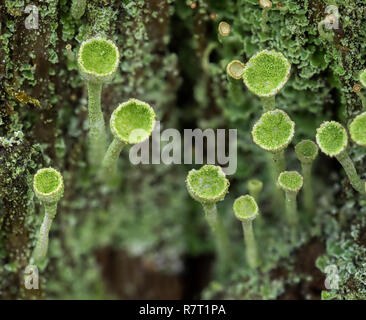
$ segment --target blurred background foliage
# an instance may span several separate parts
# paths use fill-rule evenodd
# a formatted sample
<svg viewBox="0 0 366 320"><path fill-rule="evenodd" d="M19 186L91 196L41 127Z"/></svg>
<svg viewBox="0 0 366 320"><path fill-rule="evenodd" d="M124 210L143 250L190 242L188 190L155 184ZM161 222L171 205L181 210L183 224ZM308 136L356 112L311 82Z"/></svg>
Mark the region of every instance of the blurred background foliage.
<svg viewBox="0 0 366 320"><path fill-rule="evenodd" d="M0 90L0 298L43 298L74 299L137 298L327 299L366 299L366 240L365 201L355 194L337 162L320 154L314 166L314 188L318 209L310 216L300 206L301 226L296 243L290 241L290 232L284 223L282 210L273 210L267 154L252 143L250 130L261 113L261 102L243 87L239 92L232 88L226 78L226 66L233 58L245 62L257 51L267 48L282 52L292 63L291 79L277 97L277 107L286 111L296 123L295 137L286 154L289 169L301 170L292 147L303 138L315 140L315 130L323 120L338 120L346 126L362 109L361 102L352 91L359 71L365 67L366 0L327 1L323 0L275 0L268 14L267 31L261 27L262 9L256 0L150 0L88 0L85 12L78 21L70 15L71 0L0 0ZM77 70L75 56L82 41L94 35L104 35L113 40L120 49L121 61L118 73L113 82L103 88L102 102L106 121L117 105L131 97L149 102L155 110L163 128L179 129L238 128L238 170L230 177L230 194L217 206L230 234L236 259L228 274L216 274L215 247L200 206L189 197L185 187L185 177L193 165L130 165L125 149L119 162L121 177L118 189L111 189L97 183L86 160L87 114L87 92ZM24 290L23 272L36 241L37 231L43 217L42 208L33 198L31 183L34 172L43 166L53 166L61 171L65 180L65 193L51 231L48 258L40 268L41 290ZM263 221L254 225L262 261L258 270L250 270L245 260L241 228L231 209L235 198L248 192L246 182L252 178L262 179L265 187L259 200ZM334 42L319 37L318 23L325 18L327 5L337 5L340 15L340 28L334 31ZM31 3L39 8L39 30L26 29L24 8ZM340 289L326 290L324 283L329 265L336 265ZM365 150L350 144L350 155L365 178ZM217 24L224 20L232 26L229 38L218 39Z"/></svg>

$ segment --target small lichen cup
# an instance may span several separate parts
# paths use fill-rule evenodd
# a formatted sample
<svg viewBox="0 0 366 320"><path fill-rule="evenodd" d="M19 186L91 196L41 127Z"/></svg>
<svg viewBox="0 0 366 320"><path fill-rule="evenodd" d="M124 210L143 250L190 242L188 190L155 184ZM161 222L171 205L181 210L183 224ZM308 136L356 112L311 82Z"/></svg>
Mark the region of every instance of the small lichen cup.
<svg viewBox="0 0 366 320"><path fill-rule="evenodd" d="M275 95L282 89L289 79L291 70L291 64L285 57L283 54L272 50L263 50L254 55L246 64L244 69L243 76L244 83L250 91L261 98L263 106L263 110L267 111L275 109Z"/></svg>
<svg viewBox="0 0 366 320"><path fill-rule="evenodd" d="M354 165L348 154L346 150L348 143L348 137L347 133L345 129L340 123L333 121L324 121L321 125L317 130L316 137L316 141L321 151L327 155L331 157L335 157L340 163L344 169L353 188L357 191L363 194L365 193L364 187L362 181L358 175Z"/></svg>
<svg viewBox="0 0 366 320"><path fill-rule="evenodd" d="M81 76L87 82L88 96L88 114L90 127L89 132L89 162L94 166L99 166L102 160L107 144L107 137L104 118L101 106L101 95L103 83L110 81L116 72L119 64L120 57L118 49L115 44L111 41L101 37L96 37L87 40L82 43L78 53L78 65Z"/></svg>
<svg viewBox="0 0 366 320"><path fill-rule="evenodd" d="M118 158L124 146L140 143L149 138L154 128L156 115L152 107L148 103L135 99L129 99L128 101L120 104L113 112L110 119L110 126L112 134L114 138L107 151L102 162L101 173L102 178L109 180L114 176L116 171Z"/></svg>
<svg viewBox="0 0 366 320"><path fill-rule="evenodd" d="M263 188L263 182L257 179L253 179L249 180L247 185L248 187L249 194L258 202L259 196Z"/></svg>
<svg viewBox="0 0 366 320"><path fill-rule="evenodd" d="M248 195L244 195L236 199L233 205L233 208L236 218L241 221L244 235L244 240L246 248L246 255L248 263L252 268L256 268L259 262L258 257L257 246L253 230L252 222L259 214L259 209L257 204L255 200L252 196Z"/></svg>
<svg viewBox="0 0 366 320"><path fill-rule="evenodd" d="M224 40L226 38L230 35L231 29L230 24L224 21L221 21L218 26L218 39L221 44Z"/></svg>
<svg viewBox="0 0 366 320"><path fill-rule="evenodd" d="M64 187L62 175L56 170L52 168L44 168L39 170L38 170L33 179L33 187L35 195L42 203L45 209L44 219L40 228L38 239L32 257L34 263L37 263L44 259L47 254L49 238L49 233L53 219L55 218L57 210L57 203L63 197Z"/></svg>
<svg viewBox="0 0 366 320"><path fill-rule="evenodd" d="M242 102L243 90L242 77L244 70L245 65L240 61L238 60L232 60L227 66L226 70L227 74L227 77L229 85L229 95L234 103L240 103L241 100Z"/></svg>
<svg viewBox="0 0 366 320"><path fill-rule="evenodd" d="M317 158L319 149L315 142L308 140L303 140L295 146L295 152L297 157L301 164L302 170L302 174L304 181L304 206L308 213L312 214L314 211L314 200L312 184L312 173L311 175L313 161Z"/></svg>
<svg viewBox="0 0 366 320"><path fill-rule="evenodd" d="M204 210L206 220L210 227L216 238L221 267L229 264L232 256L230 243L228 235L221 218L217 211L216 203L223 200L228 191L229 186L230 184L221 167L212 165L204 165L198 170L193 169L189 171L186 180L186 187L191 197L202 205Z"/></svg>
<svg viewBox="0 0 366 320"><path fill-rule="evenodd" d="M285 171L286 165L284 151L291 142L293 138L295 130L295 124L284 111L277 109L276 110L265 112L255 124L252 130L252 135L254 143L264 150L271 152L276 170L276 180L281 171Z"/></svg>
<svg viewBox="0 0 366 320"><path fill-rule="evenodd" d="M350 135L352 140L357 144L361 146L366 147L366 112L364 112L354 118L349 127Z"/></svg>
<svg viewBox="0 0 366 320"><path fill-rule="evenodd" d="M303 185L303 178L298 172L294 171L285 171L280 174L278 178L278 184L282 190L284 190L286 198L286 216L288 223L292 226L298 226L297 200L296 198L299 191Z"/></svg>

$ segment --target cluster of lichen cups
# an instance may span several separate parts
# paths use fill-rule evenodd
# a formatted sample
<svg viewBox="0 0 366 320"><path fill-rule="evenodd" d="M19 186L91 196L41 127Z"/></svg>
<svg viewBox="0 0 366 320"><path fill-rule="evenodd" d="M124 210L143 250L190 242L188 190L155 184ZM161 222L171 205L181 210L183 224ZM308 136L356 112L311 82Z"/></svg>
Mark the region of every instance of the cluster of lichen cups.
<svg viewBox="0 0 366 320"><path fill-rule="evenodd" d="M111 80L117 69L119 61L119 55L118 50L114 43L103 38L97 37L83 42L78 55L78 62L80 73L87 83L88 91L88 111L90 127L89 136L89 161L92 166L100 167L99 175L104 181L109 183L115 176L117 161L123 146L144 142L151 135L155 122L155 112L147 103L134 99L130 99L126 102L119 105L112 114L110 121L111 132L115 137L107 150L107 136L101 104L101 92L103 83ZM34 177L33 185L35 194L42 203L45 209L45 214L43 222L40 228L39 237L31 258L33 263L39 263L45 258L48 248L48 237L52 222L55 217L57 209L57 204L63 194L64 189L62 175L53 168L46 168L38 171Z"/></svg>
<svg viewBox="0 0 366 320"><path fill-rule="evenodd" d="M113 140L107 150L107 134L101 104L101 98L102 84L112 79L117 69L119 62L119 54L118 49L112 41L103 38L97 37L84 41L81 45L78 56L78 62L79 68L82 78L86 80L88 89L88 108L90 128L89 133L89 162L94 167L101 167L99 175L103 180L110 181L114 175L120 153L125 145L132 144L136 144L144 141L150 136L154 126L155 120L155 114L152 108L146 103L135 99L131 99L124 103L120 104L112 114L110 121L111 132L113 136Z"/></svg>
<svg viewBox="0 0 366 320"><path fill-rule="evenodd" d="M84 41L81 45L78 55L78 65L81 76L87 82L88 96L89 135L89 161L93 167L99 167L107 147L107 135L104 118L101 106L101 95L103 83L110 81L116 72L119 64L120 57L118 49L112 41L99 37Z"/></svg>

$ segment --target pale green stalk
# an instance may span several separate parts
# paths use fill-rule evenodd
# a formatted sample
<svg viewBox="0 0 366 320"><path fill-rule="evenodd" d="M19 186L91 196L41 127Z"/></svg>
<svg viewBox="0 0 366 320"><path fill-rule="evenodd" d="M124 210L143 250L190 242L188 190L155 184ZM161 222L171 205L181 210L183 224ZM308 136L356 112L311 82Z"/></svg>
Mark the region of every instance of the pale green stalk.
<svg viewBox="0 0 366 320"><path fill-rule="evenodd" d="M261 97L261 98L263 109L264 112L271 111L275 109L275 95L268 97Z"/></svg>
<svg viewBox="0 0 366 320"><path fill-rule="evenodd" d="M218 215L217 210L216 204L202 204L204 209L205 217L213 233L215 234L218 251L220 262L221 260L221 266L225 268L231 263L232 259L232 254L231 250L230 241L221 217Z"/></svg>
<svg viewBox="0 0 366 320"><path fill-rule="evenodd" d="M258 265L258 259L257 246L253 230L252 221L242 221L242 226L244 235L244 239L246 250L246 255L248 262L248 263L252 268L256 268Z"/></svg>
<svg viewBox="0 0 366 320"><path fill-rule="evenodd" d="M297 194L296 192L286 191L285 190L285 194L286 198L285 200L286 206L286 218L288 222L291 226L296 226L298 223L297 202L297 198L296 200Z"/></svg>
<svg viewBox="0 0 366 320"><path fill-rule="evenodd" d="M35 263L39 262L46 257L48 249L49 235L49 233L52 223L57 211L57 203L43 203L45 207L45 213L44 218L42 224L40 228L39 234L35 249L34 249L32 257L33 257Z"/></svg>
<svg viewBox="0 0 366 320"><path fill-rule="evenodd" d="M346 151L342 151L342 152L335 156L340 163L344 169L346 173L353 188L362 194L365 194L364 184L358 175L353 163L353 162L348 155Z"/></svg>
<svg viewBox="0 0 366 320"><path fill-rule="evenodd" d="M110 180L109 179L113 178L115 175L117 167L117 163L121 152L125 144L116 138L114 138L107 151L104 157L102 164L101 173L101 178Z"/></svg>
<svg viewBox="0 0 366 320"><path fill-rule="evenodd" d="M284 150L281 150L281 151L273 153L272 154L272 159L273 159L276 176L276 181L281 172L285 171L286 169L286 163L284 154Z"/></svg>
<svg viewBox="0 0 366 320"><path fill-rule="evenodd" d="M304 184L303 189L304 187L304 206L307 212L312 213L313 213L314 209L314 198L312 184L312 178L311 174L312 168L312 163L303 163L301 164L302 168L302 173Z"/></svg>
<svg viewBox="0 0 366 320"><path fill-rule="evenodd" d="M89 133L89 160L92 165L96 167L100 165L102 161L106 148L107 142L107 138L104 118L101 107L101 101L102 83L89 82L87 83L88 93L88 111L90 128Z"/></svg>

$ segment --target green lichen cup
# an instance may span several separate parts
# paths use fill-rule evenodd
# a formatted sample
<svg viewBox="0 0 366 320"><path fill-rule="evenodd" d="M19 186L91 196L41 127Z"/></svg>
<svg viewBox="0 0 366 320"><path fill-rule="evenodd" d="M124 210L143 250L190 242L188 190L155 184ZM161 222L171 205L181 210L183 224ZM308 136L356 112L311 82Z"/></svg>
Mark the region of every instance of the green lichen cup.
<svg viewBox="0 0 366 320"><path fill-rule="evenodd" d="M349 127L351 139L357 144L361 146L366 147L366 112L365 112L354 118Z"/></svg>
<svg viewBox="0 0 366 320"><path fill-rule="evenodd" d="M340 163L344 169L354 189L363 194L365 193L364 187L362 181L358 175L352 160L350 158L346 150L348 143L348 137L347 132L343 126L339 123L334 121L324 121L321 125L317 130L316 136L316 140L319 147L322 152L331 157L335 157Z"/></svg>
<svg viewBox="0 0 366 320"><path fill-rule="evenodd" d="M63 195L64 187L62 175L56 170L52 168L45 168L38 170L33 179L33 187L36 197L41 201L45 208L45 212L42 224L39 233L37 242L32 255L32 263L37 264L45 258L48 250L49 234L53 219L55 218L57 211L57 204Z"/></svg>
<svg viewBox="0 0 366 320"><path fill-rule="evenodd" d="M258 265L258 259L257 246L254 235L252 222L259 214L259 209L257 204L255 200L252 196L248 195L244 195L236 199L233 205L233 210L237 219L241 221L243 230L244 237L244 241L246 248L246 255L248 263L252 268L256 268Z"/></svg>
<svg viewBox="0 0 366 320"><path fill-rule="evenodd" d="M258 201L259 195L263 188L263 182L257 179L252 179L248 181L248 184L247 184L250 195L257 201Z"/></svg>
<svg viewBox="0 0 366 320"><path fill-rule="evenodd" d="M346 150L348 142L348 136L346 131L343 126L339 123L334 121L327 121L322 123L320 127L317 130L316 137L316 141L318 145L322 152L331 157L337 156Z"/></svg>
<svg viewBox="0 0 366 320"><path fill-rule="evenodd" d="M110 121L110 125L113 136L121 142L127 144L135 144L140 143L147 139L151 134L155 124L155 113L152 107L148 103L135 99L129 99L128 101L121 104L113 111Z"/></svg>
<svg viewBox="0 0 366 320"><path fill-rule="evenodd" d="M255 124L252 130L252 135L254 143L263 149L270 152L275 153L279 152L285 149L291 142L293 138L295 130L295 124L285 112L281 110L277 109L276 110L265 112L261 117Z"/></svg>
<svg viewBox="0 0 366 320"><path fill-rule="evenodd" d="M47 203L54 203L60 200L63 195L64 189L63 179L61 174L56 170L52 168L45 168L38 170L34 177L33 182L33 187L35 194L40 201Z"/></svg>
<svg viewBox="0 0 366 320"><path fill-rule="evenodd" d="M254 197L253 197L249 195L245 195L238 198L234 201L233 208L235 215L237 219L243 222L252 221L259 215L259 209Z"/></svg>
<svg viewBox="0 0 366 320"><path fill-rule="evenodd" d="M298 143L295 147L295 152L300 162L304 164L310 164L317 158L319 151L319 149L315 142L314 142L310 140L302 140L302 141Z"/></svg>
<svg viewBox="0 0 366 320"><path fill-rule="evenodd" d="M310 140L303 140L295 146L295 152L297 157L301 163L302 170L302 174L304 181L304 195L303 200L304 206L307 212L312 215L314 211L314 200L312 182L312 176L311 174L313 161L318 157L319 149L316 143Z"/></svg>
<svg viewBox="0 0 366 320"><path fill-rule="evenodd" d="M287 59L285 58L283 54L272 50L263 50L254 55L246 64L244 69L243 76L244 83L251 92L262 98L264 111L273 110L275 107L275 95L282 89L289 79L291 70L291 65Z"/></svg>
<svg viewBox="0 0 366 320"><path fill-rule="evenodd" d="M219 266L221 272L226 272L232 261L231 244L227 232L220 216L217 211L216 203L223 200L228 191L229 185L230 184L221 167L212 165L204 165L198 170L192 169L188 174L186 180L186 185L188 192L192 198L200 203L203 207L206 220L215 236L216 240L220 263Z"/></svg>
<svg viewBox="0 0 366 320"><path fill-rule="evenodd" d="M205 165L198 170L192 169L189 173L187 177L186 182L187 188L192 198L199 202L203 204L214 204L218 202L223 200L228 191L229 186L229 182L224 173L221 167L212 165Z"/></svg>
<svg viewBox="0 0 366 320"><path fill-rule="evenodd" d="M280 174L278 178L278 184L282 190L284 190L286 198L286 214L287 220L290 225L295 226L298 224L297 203L296 196L297 198L297 194L303 185L303 178L298 172L294 171L285 171Z"/></svg>
<svg viewBox="0 0 366 320"><path fill-rule="evenodd" d="M110 127L114 138L107 151L102 162L100 177L107 181L112 181L115 175L119 156L124 146L141 143L148 139L152 132L155 124L155 113L152 107L148 103L135 99L129 99L128 101L121 104L113 111L110 121Z"/></svg>
<svg viewBox="0 0 366 320"><path fill-rule="evenodd" d="M78 54L78 64L81 75L87 81L101 83L111 80L118 67L120 58L119 52L117 46L111 41L101 37L97 37L86 40L82 43Z"/></svg>

